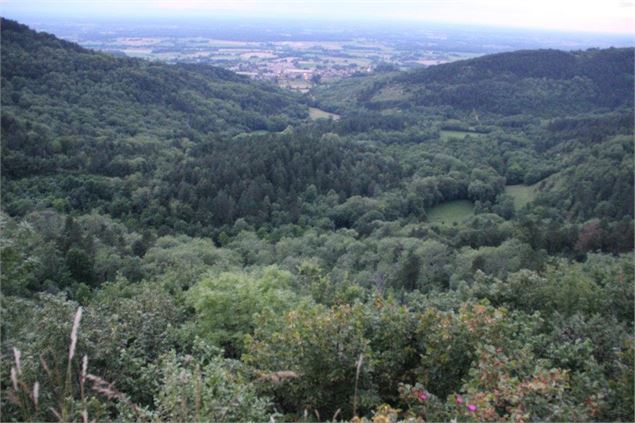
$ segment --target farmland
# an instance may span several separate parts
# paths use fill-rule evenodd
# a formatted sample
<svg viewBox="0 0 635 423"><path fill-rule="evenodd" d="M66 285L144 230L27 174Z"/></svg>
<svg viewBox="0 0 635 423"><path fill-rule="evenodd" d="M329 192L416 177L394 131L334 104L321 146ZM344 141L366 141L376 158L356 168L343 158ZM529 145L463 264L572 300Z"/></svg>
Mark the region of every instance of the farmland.
<svg viewBox="0 0 635 423"><path fill-rule="evenodd" d="M282 87L302 92L306 92L315 85L347 77L357 73L369 73L381 64L389 63L401 68L407 68L448 62L463 57L459 54L448 54L429 51L422 51L414 57L406 58L399 48L388 43L362 39L339 41L242 41L211 39L196 37L175 38L171 37L119 37L110 39L88 40L83 44L88 47L111 52L122 53L127 56L167 62L203 63L224 67L254 79L271 81Z"/></svg>

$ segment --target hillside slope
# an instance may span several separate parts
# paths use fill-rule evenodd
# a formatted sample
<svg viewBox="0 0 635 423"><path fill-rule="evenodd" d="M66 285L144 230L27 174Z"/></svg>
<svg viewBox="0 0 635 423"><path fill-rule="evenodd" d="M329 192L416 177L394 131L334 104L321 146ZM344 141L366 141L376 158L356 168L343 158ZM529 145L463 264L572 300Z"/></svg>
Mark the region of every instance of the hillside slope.
<svg viewBox="0 0 635 423"><path fill-rule="evenodd" d="M537 50L495 54L473 59L444 64L410 72L357 78L355 86L347 81L317 90L314 94L323 107L337 109L337 104L350 104L350 99L354 97L356 106L371 109L407 109L415 107L437 107L448 106L462 110L509 115L525 113L544 116L574 112L584 112L600 107L613 108L633 105L633 48L568 52L553 50Z"/></svg>
<svg viewBox="0 0 635 423"><path fill-rule="evenodd" d="M169 65L98 54L11 21L2 21L2 128L3 204L8 213L19 216L41 208L88 211L98 210L131 223L198 233L219 229L242 218L257 225L296 223L302 213L304 199L323 195L342 203L354 196L392 196L403 199L378 209L393 219L407 214L421 218L424 209L443 201L468 199L493 202L504 184L533 183L581 162L568 158L574 153L583 156L591 145L606 141L615 135L633 134L627 106L633 102L620 88L627 79L629 49L571 53L539 51L499 54L408 73L391 73L352 78L320 91L344 111L341 121L308 123L306 106L297 95L212 67ZM601 215L617 217L633 212L628 200L630 162L619 166L620 154L606 168L623 170L625 184L609 193L601 184L592 185L567 206L575 215L586 218ZM452 186L412 193L411 197L393 191L415 189L417 175L442 179L452 169ZM525 113L547 114L548 123L531 116L514 122L495 114L473 118L473 110L505 109L500 114L510 114L515 107ZM328 215L336 226L352 226L361 215L347 216L319 208L312 211L316 220ZM597 91L602 83L613 86L604 99L586 95L590 83ZM490 83L503 88L489 91L490 98L461 94L484 89ZM597 213L591 199L610 201L613 208L601 207ZM569 94L560 97L557 89L537 90L536 85L555 85ZM451 156L456 163L446 169L437 155ZM571 108L581 108L590 114L565 113ZM562 193L551 197L550 205L565 197ZM466 145L460 134L475 137ZM576 178L567 179L566 192ZM412 159L423 153L427 160ZM279 132L291 124L296 128ZM485 173L470 171L480 167Z"/></svg>
<svg viewBox="0 0 635 423"><path fill-rule="evenodd" d="M2 123L4 150L3 174L13 176L50 172L60 167L77 170L88 165L52 157L57 154L84 151L88 157L99 156L99 162L108 163L116 154L134 155L139 143L126 143L130 138L142 136L147 140L196 140L207 134L233 134L258 130L280 131L306 117L307 109L300 101L299 96L256 82L219 68L191 65L168 65L127 58L118 58L85 49L45 33L38 33L16 22L2 19Z"/></svg>
<svg viewBox="0 0 635 423"><path fill-rule="evenodd" d="M577 93L606 82L570 73L569 54L548 53L542 71L532 70L532 51L410 73L380 74L346 80L328 93L343 111L340 119L309 120L300 97L216 69L165 65L100 55L3 20L2 177L0 212L0 355L16 359L0 360L0 405L5 421L272 421L403 419L426 421L634 421L633 276L633 109L625 95L606 89L606 100ZM463 85L479 91L481 82L507 88L497 94L503 106L520 108L517 115L472 109L447 94ZM537 86L571 87L569 98ZM555 108L540 111L538 98ZM452 75L433 73L457 67Z"/></svg>
<svg viewBox="0 0 635 423"><path fill-rule="evenodd" d="M141 225L187 228L189 232L214 225L230 224L241 216L266 221L272 210L277 210L283 221L297 219L299 195L312 185L320 193L335 191L344 197L367 192L372 184L379 181L395 182L398 167L382 154L336 139L315 141L315 137L293 130L308 120L307 108L299 95L242 77L225 70L206 66L170 65L126 58L117 58L87 50L47 34L35 32L13 21L2 20L2 148L3 206L11 215L23 215L35 209L50 208L87 211L96 209Z"/></svg>

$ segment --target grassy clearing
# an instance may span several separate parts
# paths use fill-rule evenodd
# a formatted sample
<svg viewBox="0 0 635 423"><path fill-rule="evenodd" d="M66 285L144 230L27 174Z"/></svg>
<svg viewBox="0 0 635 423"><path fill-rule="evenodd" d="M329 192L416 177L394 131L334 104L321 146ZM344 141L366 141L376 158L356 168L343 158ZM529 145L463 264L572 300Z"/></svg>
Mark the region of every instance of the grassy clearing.
<svg viewBox="0 0 635 423"><path fill-rule="evenodd" d="M440 130L440 139L445 140L452 138L464 139L467 135L474 137L481 137L485 135L485 134L477 132L469 131L444 130Z"/></svg>
<svg viewBox="0 0 635 423"><path fill-rule="evenodd" d="M383 88L377 93L373 96L372 101L376 102L389 101L400 101L407 100L411 95L405 92L404 88L399 86L388 86Z"/></svg>
<svg viewBox="0 0 635 423"><path fill-rule="evenodd" d="M529 186L525 185L509 185L505 187L505 193L509 195L513 198L515 208L519 209L523 207L530 202L534 200L538 192L537 189L537 184Z"/></svg>
<svg viewBox="0 0 635 423"><path fill-rule="evenodd" d="M473 214L473 210L474 208L473 203L467 200L454 200L456 201L451 201L440 204L432 208L427 211L428 220L432 223L438 223L451 225L452 224L461 222Z"/></svg>
<svg viewBox="0 0 635 423"><path fill-rule="evenodd" d="M325 111L317 108L311 107L309 107L309 115L310 119L314 120L321 119L327 119L331 118L334 120L339 120L340 116L340 115L328 112Z"/></svg>
<svg viewBox="0 0 635 423"><path fill-rule="evenodd" d="M302 92L307 92L311 89L312 85L311 83L302 79L296 80L287 80L281 81L280 86L286 88Z"/></svg>
<svg viewBox="0 0 635 423"><path fill-rule="evenodd" d="M255 136L264 136L269 134L273 134L282 133L280 132L271 131L263 130L253 130L255 131L243 132L239 133L233 136L234 141L235 140L239 140Z"/></svg>

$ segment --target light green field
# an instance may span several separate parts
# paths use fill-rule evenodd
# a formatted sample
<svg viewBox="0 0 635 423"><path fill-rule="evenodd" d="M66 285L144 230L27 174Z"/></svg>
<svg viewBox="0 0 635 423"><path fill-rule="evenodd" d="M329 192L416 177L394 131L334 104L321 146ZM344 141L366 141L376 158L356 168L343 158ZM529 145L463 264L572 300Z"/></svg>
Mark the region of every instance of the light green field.
<svg viewBox="0 0 635 423"><path fill-rule="evenodd" d="M309 115L310 119L314 120L321 119L327 119L332 118L333 120L337 120L341 117L339 115L332 113L316 108L312 107L309 107Z"/></svg>
<svg viewBox="0 0 635 423"><path fill-rule="evenodd" d="M311 83L302 79L293 79L289 80L284 80L280 82L280 85L286 88L303 92L307 92L311 87Z"/></svg>
<svg viewBox="0 0 635 423"><path fill-rule="evenodd" d="M529 186L525 185L509 185L505 187L505 193L513 197L514 204L515 208L519 209L523 207L530 202L534 200L537 194L537 184Z"/></svg>
<svg viewBox="0 0 635 423"><path fill-rule="evenodd" d="M440 130L440 139L447 140L451 138L457 139L464 139L467 135L474 137L481 137L485 135L485 134L477 132L469 131L444 130Z"/></svg>
<svg viewBox="0 0 635 423"><path fill-rule="evenodd" d="M402 87L398 86L388 86L383 88L373 96L372 101L376 102L389 101L399 101L408 99L410 96Z"/></svg>
<svg viewBox="0 0 635 423"><path fill-rule="evenodd" d="M474 208L473 203L467 200L456 200L443 203L435 206L427 211L428 220L432 223L438 223L450 225L456 223L460 223L473 214L473 210Z"/></svg>
<svg viewBox="0 0 635 423"><path fill-rule="evenodd" d="M243 132L238 134L233 137L235 139L241 139L246 138L252 136L261 136L266 135L272 133L277 133L265 130L255 130L253 131L247 132Z"/></svg>

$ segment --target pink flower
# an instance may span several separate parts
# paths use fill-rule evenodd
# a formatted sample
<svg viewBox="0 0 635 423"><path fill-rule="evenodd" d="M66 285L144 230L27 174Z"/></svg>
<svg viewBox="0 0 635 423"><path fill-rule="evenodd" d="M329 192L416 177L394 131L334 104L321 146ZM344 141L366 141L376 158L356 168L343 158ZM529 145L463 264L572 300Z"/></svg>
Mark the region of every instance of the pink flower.
<svg viewBox="0 0 635 423"><path fill-rule="evenodd" d="M421 401L426 401L428 398L428 396L426 392L424 391L420 391L418 395L418 399Z"/></svg>
<svg viewBox="0 0 635 423"><path fill-rule="evenodd" d="M456 402L457 404L461 404L463 403L463 399L461 395L457 395L456 398Z"/></svg>
<svg viewBox="0 0 635 423"><path fill-rule="evenodd" d="M473 404L468 404L467 407L469 411L474 412L477 410L477 406Z"/></svg>

